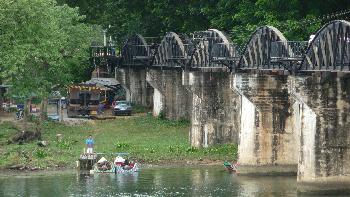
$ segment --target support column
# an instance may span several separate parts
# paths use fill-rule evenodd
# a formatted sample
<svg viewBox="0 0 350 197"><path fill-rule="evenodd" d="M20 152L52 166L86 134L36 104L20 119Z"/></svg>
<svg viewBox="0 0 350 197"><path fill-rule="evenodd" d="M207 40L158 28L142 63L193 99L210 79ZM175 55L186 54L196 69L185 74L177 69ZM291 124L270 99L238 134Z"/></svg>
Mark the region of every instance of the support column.
<svg viewBox="0 0 350 197"><path fill-rule="evenodd" d="M298 108L300 115L300 126L301 130L300 139L300 148L298 172L298 188L300 192L331 193L350 194L350 97L350 74L332 73L315 73L311 76L305 77L294 77L290 80L293 86L292 92L298 100L299 105Z"/></svg>
<svg viewBox="0 0 350 197"><path fill-rule="evenodd" d="M206 147L210 145L232 143L238 144L240 102L239 95L235 94L230 87L230 82L232 79L232 75L228 72L216 72L194 71L183 75L188 77L184 77L188 83L189 88L193 94L192 101L193 108L191 117L190 141L192 146L201 147Z"/></svg>
<svg viewBox="0 0 350 197"><path fill-rule="evenodd" d="M192 109L191 104L191 100L192 96L188 91L182 84L182 70L167 70L149 69L147 72L147 81L154 89L154 97L153 95L154 104L153 115L158 116L160 112L164 112L165 118L173 120L189 119L189 115Z"/></svg>
<svg viewBox="0 0 350 197"><path fill-rule="evenodd" d="M235 74L233 81L233 86L240 95L242 100L241 113L241 123L239 145L239 158L238 162L242 165L249 166L275 166L272 168L266 168L274 171L279 171L285 173L296 172L298 153L298 129L294 127L294 123L295 119L292 105L294 103L288 92L288 76L283 76L248 74L240 73L242 74ZM281 168L277 168L276 165L281 165Z"/></svg>
<svg viewBox="0 0 350 197"><path fill-rule="evenodd" d="M116 71L116 79L122 86L125 89L126 93L126 97L129 101L145 106L152 106L153 102L149 98L149 94L152 94L151 88L148 83L147 85L146 78L146 70L143 68L121 68L117 70Z"/></svg>

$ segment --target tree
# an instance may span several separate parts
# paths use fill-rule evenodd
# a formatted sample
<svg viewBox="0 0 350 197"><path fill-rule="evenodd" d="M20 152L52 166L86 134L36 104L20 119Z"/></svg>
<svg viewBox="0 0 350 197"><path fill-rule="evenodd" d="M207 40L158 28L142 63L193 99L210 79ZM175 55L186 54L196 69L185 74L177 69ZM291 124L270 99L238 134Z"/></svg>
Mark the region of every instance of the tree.
<svg viewBox="0 0 350 197"><path fill-rule="evenodd" d="M81 13L87 15L86 22L96 24L100 24L106 28L109 24L113 26L109 33L114 35L121 41L130 34L135 33L139 33L148 36L163 36L165 32L172 31L183 33L205 30L209 28L216 28L229 33L234 42L244 46L257 27L265 25L271 25L281 30L289 40L307 40L310 34L314 33L323 24L331 20L349 18L350 14L338 16L333 16L332 13L343 11L350 8L350 0L254 0L185 0L181 1L171 0L107 0L103 1L81 0L60 0L60 2L79 7Z"/></svg>
<svg viewBox="0 0 350 197"><path fill-rule="evenodd" d="M0 77L10 82L12 95L23 99L29 102L32 97L38 97L45 100L54 88L65 86L73 81L79 69L85 70L88 64L80 64L88 59L90 42L92 38L93 32L91 27L81 22L85 18L79 14L78 9L69 7L66 5L58 6L55 0L20 0L14 1L0 0L0 70L2 70Z"/></svg>

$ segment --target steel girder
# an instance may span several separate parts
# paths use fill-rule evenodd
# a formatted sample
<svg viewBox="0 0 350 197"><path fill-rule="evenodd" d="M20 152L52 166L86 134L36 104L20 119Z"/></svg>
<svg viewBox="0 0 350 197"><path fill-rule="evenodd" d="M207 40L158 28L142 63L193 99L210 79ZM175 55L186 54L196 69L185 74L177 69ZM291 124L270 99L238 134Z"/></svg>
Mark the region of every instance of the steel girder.
<svg viewBox="0 0 350 197"><path fill-rule="evenodd" d="M341 20L337 20L329 23L324 26L316 33L314 38L309 45L305 55L304 54L304 59L298 71L318 71L341 72L350 72L350 23L346 21Z"/></svg>
<svg viewBox="0 0 350 197"><path fill-rule="evenodd" d="M277 29L271 26L265 26L257 29L252 35L249 40L241 57L239 62L238 69L243 70L249 69L260 70L283 70L285 69L282 65L278 64L271 64L270 58L272 42L281 41L287 41L281 32Z"/></svg>
<svg viewBox="0 0 350 197"><path fill-rule="evenodd" d="M124 44L121 50L122 62L123 65L128 66L147 66L151 60L152 57L150 47L147 43L145 39L140 34L136 34L129 37Z"/></svg>
<svg viewBox="0 0 350 197"><path fill-rule="evenodd" d="M222 32L216 29L211 29L204 31L194 32L190 37L184 34L177 34L173 32L168 32L159 44L148 45L144 38L140 35L132 35L126 42L122 49L122 53L123 65L132 66L136 66L143 65L157 67L184 68L184 67L195 68L228 67L237 71L242 70L286 70L295 73L313 71L346 72L350 72L350 22L337 20L329 23L320 29L316 34L311 43L296 41L288 41L278 29L270 26L259 27L251 36L241 55L237 46Z"/></svg>

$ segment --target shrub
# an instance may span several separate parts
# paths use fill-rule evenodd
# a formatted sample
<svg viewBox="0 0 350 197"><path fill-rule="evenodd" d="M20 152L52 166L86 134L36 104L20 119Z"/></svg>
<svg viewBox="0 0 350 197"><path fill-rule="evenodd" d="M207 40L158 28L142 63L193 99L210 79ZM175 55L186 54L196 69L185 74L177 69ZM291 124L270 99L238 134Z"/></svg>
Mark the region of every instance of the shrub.
<svg viewBox="0 0 350 197"><path fill-rule="evenodd" d="M71 150L71 143L65 140L63 140L58 142L57 143L57 147L62 149Z"/></svg>
<svg viewBox="0 0 350 197"><path fill-rule="evenodd" d="M115 144L116 149L126 149L130 147L130 144L123 142L119 142L119 141L116 143Z"/></svg>
<svg viewBox="0 0 350 197"><path fill-rule="evenodd" d="M43 158L47 157L47 152L45 150L41 149L37 149L35 152L36 157L39 158Z"/></svg>

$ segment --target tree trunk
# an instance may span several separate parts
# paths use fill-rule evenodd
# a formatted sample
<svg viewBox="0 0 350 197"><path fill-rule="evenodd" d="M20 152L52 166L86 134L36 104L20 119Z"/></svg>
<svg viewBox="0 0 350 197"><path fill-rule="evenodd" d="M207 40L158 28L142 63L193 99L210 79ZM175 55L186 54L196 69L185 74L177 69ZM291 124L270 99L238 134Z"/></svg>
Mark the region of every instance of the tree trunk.
<svg viewBox="0 0 350 197"><path fill-rule="evenodd" d="M32 98L28 98L30 99L26 99L24 105L24 110L23 114L24 113L23 117L24 121L24 131L27 131L28 129L28 122L30 113L29 108L30 107Z"/></svg>
<svg viewBox="0 0 350 197"><path fill-rule="evenodd" d="M40 120L43 121L47 120L47 112L48 98L46 97L42 99L41 102L41 107Z"/></svg>
<svg viewBox="0 0 350 197"><path fill-rule="evenodd" d="M1 106L3 106L4 98L4 93L3 88L0 87L0 112L3 111L3 107ZM0 78L0 85L2 85L2 81Z"/></svg>
<svg viewBox="0 0 350 197"><path fill-rule="evenodd" d="M59 103L58 107L59 106L60 122L63 122L63 108L62 101L60 98Z"/></svg>
<svg viewBox="0 0 350 197"><path fill-rule="evenodd" d="M0 88L0 112L3 111L3 107L1 106L3 106L3 102L4 96L3 95L2 88ZM1 81L0 84L1 86Z"/></svg>

